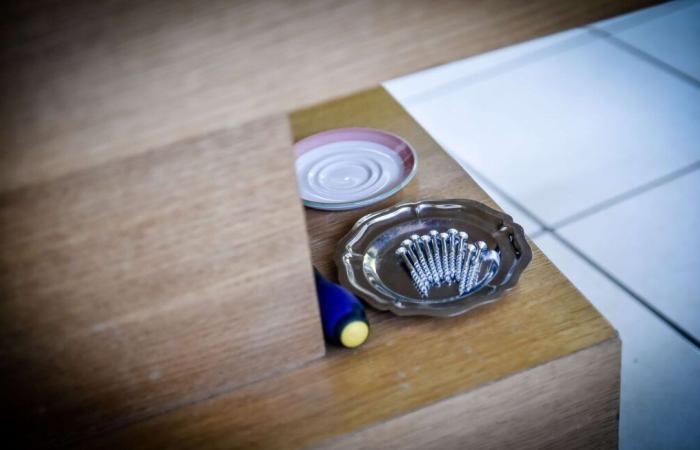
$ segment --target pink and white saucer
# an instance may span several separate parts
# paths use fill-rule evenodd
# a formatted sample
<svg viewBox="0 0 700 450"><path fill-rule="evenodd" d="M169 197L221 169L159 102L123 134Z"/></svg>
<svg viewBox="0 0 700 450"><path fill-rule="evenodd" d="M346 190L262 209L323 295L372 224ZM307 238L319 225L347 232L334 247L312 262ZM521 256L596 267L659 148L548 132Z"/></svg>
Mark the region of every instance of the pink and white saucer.
<svg viewBox="0 0 700 450"><path fill-rule="evenodd" d="M363 207L379 202L393 195L406 186L416 173L417 167L417 155L414 149L403 139L393 134L381 130L366 128L345 128L326 131L305 138L296 143L294 147L296 172L301 197L305 205L316 209L327 210L345 210Z"/></svg>

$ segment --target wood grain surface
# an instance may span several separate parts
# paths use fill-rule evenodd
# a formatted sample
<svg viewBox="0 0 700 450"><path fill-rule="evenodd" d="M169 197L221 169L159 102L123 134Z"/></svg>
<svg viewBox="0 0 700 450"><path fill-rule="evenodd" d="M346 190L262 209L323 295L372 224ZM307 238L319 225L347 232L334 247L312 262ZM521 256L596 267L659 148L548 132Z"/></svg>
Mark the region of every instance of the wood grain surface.
<svg viewBox="0 0 700 450"><path fill-rule="evenodd" d="M106 446L159 447L298 447L326 441L405 414L615 338L609 326L538 251L520 286L501 302L454 321L398 320L387 314L371 313L372 337L365 349L338 351L296 370L253 383L254 379L293 367L322 353L305 237L292 177L287 130L280 113L367 88L389 78L629 11L654 2L646 0L539 1L403 1L341 0L259 1L131 0L85 1L37 0L0 5L0 301L0 379L6 428L22 437L23 448L52 437ZM373 91L292 115L296 137L329 127L366 124L399 131L420 149L421 172L406 190L378 207L411 198L462 196L494 204L382 91ZM334 276L329 257L338 238L363 211L329 215L307 211L313 259L327 275ZM283 248L280 240L258 240L267 233L299 236ZM299 307L271 307L270 300L282 296ZM263 188L271 184L282 188L271 194ZM399 114L378 114L367 106ZM259 208L260 215L250 215L249 205ZM236 319L244 308L247 321Z"/></svg>
<svg viewBox="0 0 700 450"><path fill-rule="evenodd" d="M615 340L610 341L474 390L341 438L323 443L320 447L339 450L372 449L527 449L560 448L565 449L617 449L617 417L620 383L620 346Z"/></svg>
<svg viewBox="0 0 700 450"><path fill-rule="evenodd" d="M0 383L3 393L3 424L30 442L50 438L67 439L108 429L225 391L319 357L324 351L303 217L293 173L288 123L282 115L160 148L47 183L0 194Z"/></svg>
<svg viewBox="0 0 700 450"><path fill-rule="evenodd" d="M431 407L456 396L465 395L500 380L516 379L503 387L476 395L476 403L492 411L481 416L485 427L496 427L495 420L510 428L519 420L516 436L531 444L550 430L553 438L567 439L559 444L594 441L602 447L616 440L619 372L619 343L615 331L535 246L533 260L517 287L498 302L453 319L409 318L371 311L371 336L366 345L356 350L331 350L326 356L301 368L235 390L231 393L140 422L90 444L101 448L298 448L317 445L366 428L368 438L384 444L394 435L379 439L371 429L384 421L405 430L402 417L415 424L409 413ZM376 127L395 132L410 141L418 151L421 169L406 189L385 203L422 198L467 197L493 204L482 190L383 89L378 88L291 114L295 139L329 128L353 125ZM313 262L329 276L335 273L331 256L339 236L348 231L358 216L385 205L379 205L343 213L306 210ZM427 410L438 421L450 421L453 410L449 405ZM571 362L528 374L529 369L550 364L567 356ZM478 442L473 428L465 427L465 435L451 430L465 442ZM459 415L470 411L470 396L459 402ZM529 406L539 408L536 415L524 413ZM580 396L586 386L591 388L591 396ZM586 437L594 427L603 427L597 434ZM438 439L442 432L435 428L431 439ZM598 369L577 371L586 365Z"/></svg>
<svg viewBox="0 0 700 450"><path fill-rule="evenodd" d="M368 88L396 76L601 19L649 4L650 0L528 1L506 0L457 1L291 0L232 1L228 0L138 0L82 1L3 2L0 11L0 191L34 184L193 136Z"/></svg>

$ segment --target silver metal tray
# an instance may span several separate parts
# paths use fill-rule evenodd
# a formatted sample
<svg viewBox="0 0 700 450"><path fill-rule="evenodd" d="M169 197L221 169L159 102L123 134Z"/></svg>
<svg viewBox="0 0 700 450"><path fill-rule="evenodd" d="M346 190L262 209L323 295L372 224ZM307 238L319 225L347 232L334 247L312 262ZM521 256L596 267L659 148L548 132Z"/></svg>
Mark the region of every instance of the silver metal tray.
<svg viewBox="0 0 700 450"><path fill-rule="evenodd" d="M495 301L506 290L515 286L522 272L532 259L532 252L525 238L522 227L514 222L510 216L472 200L462 199L448 199L404 203L361 217L338 245L335 257L340 282L376 309L389 310L399 315L424 315L442 317L449 317L461 314L478 306ZM498 271L490 282L476 292L459 296L456 285L441 287L431 290L427 298L422 298L413 286L411 278L396 258L395 251L404 239L413 234L425 234L432 229L444 230L450 228L466 231L470 240L482 240L492 249L496 249L500 255L500 265Z"/></svg>

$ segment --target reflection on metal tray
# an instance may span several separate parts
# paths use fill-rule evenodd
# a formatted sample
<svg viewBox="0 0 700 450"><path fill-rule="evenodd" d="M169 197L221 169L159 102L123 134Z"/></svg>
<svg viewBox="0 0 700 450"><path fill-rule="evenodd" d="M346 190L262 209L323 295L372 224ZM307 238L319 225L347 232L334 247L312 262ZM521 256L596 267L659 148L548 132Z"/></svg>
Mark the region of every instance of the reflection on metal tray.
<svg viewBox="0 0 700 450"><path fill-rule="evenodd" d="M526 241L522 227L514 223L511 217L473 200L459 199L448 199L404 203L364 216L338 244L335 258L341 283L379 310L389 310L400 315L426 315L444 317L459 315L477 306L495 301L503 292L516 284L520 275L532 258L531 250ZM457 284L444 285L430 290L427 297L422 297L416 289L409 273L402 264L395 251L405 239L414 234L423 235L434 229L443 230L452 228L467 231L470 242L482 241L501 256L497 273L479 290L460 295Z"/></svg>

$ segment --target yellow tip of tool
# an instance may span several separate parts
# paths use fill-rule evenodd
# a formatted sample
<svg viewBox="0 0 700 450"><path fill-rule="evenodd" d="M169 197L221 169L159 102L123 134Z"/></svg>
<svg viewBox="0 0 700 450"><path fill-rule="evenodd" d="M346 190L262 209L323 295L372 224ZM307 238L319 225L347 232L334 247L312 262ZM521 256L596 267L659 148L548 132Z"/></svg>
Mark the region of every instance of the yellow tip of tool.
<svg viewBox="0 0 700 450"><path fill-rule="evenodd" d="M369 326L363 321L358 320L348 323L342 330L340 337L340 341L343 346L350 348L354 348L360 346L367 340L369 333Z"/></svg>

